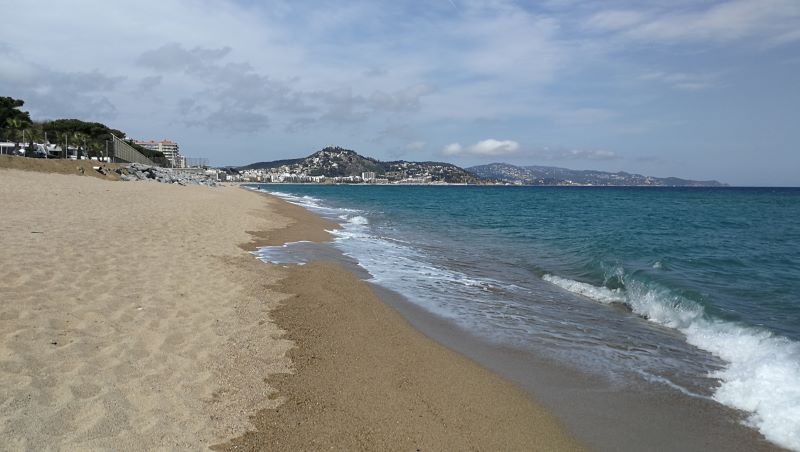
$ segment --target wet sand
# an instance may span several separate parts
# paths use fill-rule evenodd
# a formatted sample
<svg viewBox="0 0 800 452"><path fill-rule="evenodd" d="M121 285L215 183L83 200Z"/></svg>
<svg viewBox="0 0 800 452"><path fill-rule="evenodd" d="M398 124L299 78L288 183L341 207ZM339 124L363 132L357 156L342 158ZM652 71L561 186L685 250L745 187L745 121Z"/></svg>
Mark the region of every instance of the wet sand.
<svg viewBox="0 0 800 452"><path fill-rule="evenodd" d="M111 182L100 178L0 169L0 263L0 435L5 449L197 450L212 446L254 450L334 447L340 449L513 449L570 450L580 448L551 415L515 385L423 336L375 296L370 287L337 265L317 264L288 268L263 264L245 251L257 245L287 241L328 239L325 230L335 226L298 207L236 187L183 187L147 182Z"/></svg>
<svg viewBox="0 0 800 452"><path fill-rule="evenodd" d="M642 382L634 384L613 381L566 366L528 351L488 342L434 316L392 291L375 288L380 297L399 312L420 331L440 343L469 357L518 384L536 396L588 449L600 451L725 451L748 452L785 450L765 440L760 433L744 424L744 414L710 400L691 397L663 387Z"/></svg>
<svg viewBox="0 0 800 452"><path fill-rule="evenodd" d="M747 451L783 450L768 442L755 430L744 425L744 414L705 398L692 397L656 384L649 384L643 381L627 382L610 380L599 375L587 373L543 357L528 350L516 349L491 342L473 335L415 305L398 293L370 284L383 303L388 304L416 329L435 341L472 359L495 372L517 383L532 394L560 419L579 440L593 450L614 451L665 450L699 451L714 450ZM333 247L322 243L295 244L284 258L291 262L298 258L336 262L361 279L368 279L369 275L352 260Z"/></svg>
<svg viewBox="0 0 800 452"><path fill-rule="evenodd" d="M279 283L277 291L294 294L271 314L296 345L290 352L294 371L292 375L273 375L268 380L284 403L275 409L262 410L253 421L259 429L214 449L221 450L315 450L323 449L365 450L580 450L578 443L568 435L553 417L521 389L462 356L441 346L419 333L394 310L381 302L369 286L336 263L312 263L290 269L288 277Z"/></svg>

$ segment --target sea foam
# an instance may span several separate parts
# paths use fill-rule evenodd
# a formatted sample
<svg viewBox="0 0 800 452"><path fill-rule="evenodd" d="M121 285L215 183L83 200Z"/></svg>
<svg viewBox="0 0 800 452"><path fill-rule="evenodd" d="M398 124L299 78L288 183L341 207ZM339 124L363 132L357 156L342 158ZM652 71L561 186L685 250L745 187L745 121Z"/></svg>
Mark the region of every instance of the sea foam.
<svg viewBox="0 0 800 452"><path fill-rule="evenodd" d="M628 283L625 289L609 289L553 275L545 274L542 279L566 290L605 304L625 303L636 313L656 323L676 329L684 334L688 343L716 355L728 364L722 369L711 374L721 381L712 398L728 406L748 412L748 424L759 430L768 440L789 449L800 450L800 343L776 336L769 332L708 317L701 306L663 289L656 288L642 283Z"/></svg>
<svg viewBox="0 0 800 452"><path fill-rule="evenodd" d="M619 288L598 286L550 274L543 275L542 280L568 291L604 304L626 304L635 313L653 322L679 331L684 334L688 343L721 358L727 365L709 376L721 381L712 398L723 404L749 413L747 423L757 429L769 440L783 447L800 451L800 344L766 331L708 317L701 305L661 287L624 279L622 268L616 268L613 276L623 282ZM335 242L345 254L352 257L372 275L372 281L403 293L420 306L436 314L472 328L484 328L487 335L499 325L466 325L461 323L479 313L486 322L492 323L491 312L497 311L496 307L482 306L483 301L472 290L503 286L500 282L475 279L458 272L436 266L412 244L401 240L373 235L364 212L359 210L327 207L317 198L270 191L285 200L342 220L345 228L333 231ZM457 297L469 297L475 305L471 308L466 304L444 302L445 293ZM663 383L689 395L698 396L667 380L651 376L649 380ZM429 295L442 285L447 285L448 292L439 292L438 298ZM504 324L514 320L507 315L501 319ZM657 261L652 267L659 269L663 264Z"/></svg>

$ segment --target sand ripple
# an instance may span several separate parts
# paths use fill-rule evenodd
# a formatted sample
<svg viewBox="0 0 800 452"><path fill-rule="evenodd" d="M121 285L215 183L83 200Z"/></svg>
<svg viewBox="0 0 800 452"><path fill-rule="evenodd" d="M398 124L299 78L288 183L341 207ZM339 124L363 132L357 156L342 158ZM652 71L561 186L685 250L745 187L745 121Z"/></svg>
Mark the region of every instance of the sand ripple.
<svg viewBox="0 0 800 452"><path fill-rule="evenodd" d="M267 218L263 197L237 188L182 187L151 183L119 183L83 177L0 170L0 369L0 435L7 450L90 449L136 450L149 449L198 449L242 432L248 425L247 416L260 408L274 405L263 376L288 369L285 352L290 345L268 319L267 312L281 297L265 288L279 278L236 246L250 239L245 230L265 230L286 225L280 217Z"/></svg>

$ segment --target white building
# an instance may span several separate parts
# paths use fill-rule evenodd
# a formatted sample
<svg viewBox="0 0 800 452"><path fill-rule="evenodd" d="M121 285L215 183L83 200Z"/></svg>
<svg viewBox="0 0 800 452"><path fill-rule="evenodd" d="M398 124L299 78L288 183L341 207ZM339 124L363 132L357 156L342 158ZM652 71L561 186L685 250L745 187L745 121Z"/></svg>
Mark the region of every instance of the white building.
<svg viewBox="0 0 800 452"><path fill-rule="evenodd" d="M362 173L361 177L364 182L368 182L373 181L376 179L376 173L374 172L362 172Z"/></svg>
<svg viewBox="0 0 800 452"><path fill-rule="evenodd" d="M185 159L180 153L178 143L165 139L161 141L152 140L144 141L134 140L134 143L147 149L160 152L164 155L165 158L170 161L173 167L180 168L185 165Z"/></svg>
<svg viewBox="0 0 800 452"><path fill-rule="evenodd" d="M0 142L0 154L16 154L19 147L18 148L18 143L14 142Z"/></svg>

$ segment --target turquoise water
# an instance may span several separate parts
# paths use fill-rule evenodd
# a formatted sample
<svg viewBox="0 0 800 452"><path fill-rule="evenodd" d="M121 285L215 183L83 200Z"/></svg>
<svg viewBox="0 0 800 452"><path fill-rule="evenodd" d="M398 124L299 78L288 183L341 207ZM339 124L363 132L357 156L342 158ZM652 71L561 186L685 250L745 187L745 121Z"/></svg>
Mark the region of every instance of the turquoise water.
<svg viewBox="0 0 800 452"><path fill-rule="evenodd" d="M800 450L800 218L800 189L718 188L657 188L477 187L268 185L260 187L343 223L334 245L369 272L372 281L405 295L410 301L476 335L511 346L530 349L613 379L629 380L631 376L697 397L708 397L750 413L749 422L773 442Z"/></svg>

